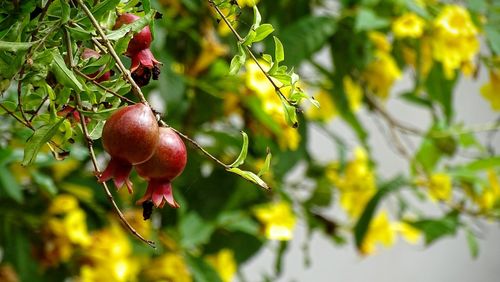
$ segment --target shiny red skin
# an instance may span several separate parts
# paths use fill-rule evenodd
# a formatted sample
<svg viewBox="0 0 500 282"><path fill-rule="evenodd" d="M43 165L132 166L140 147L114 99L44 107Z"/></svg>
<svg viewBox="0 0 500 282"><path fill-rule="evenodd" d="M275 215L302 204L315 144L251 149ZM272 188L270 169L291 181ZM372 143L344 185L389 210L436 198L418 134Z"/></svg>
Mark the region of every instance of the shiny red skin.
<svg viewBox="0 0 500 282"><path fill-rule="evenodd" d="M185 145L179 135L170 128L160 127L159 139L159 143L153 156L147 161L135 167L139 175L146 180L157 179L165 179L170 181L182 173L187 163L187 154Z"/></svg>
<svg viewBox="0 0 500 282"><path fill-rule="evenodd" d="M144 196L136 202L140 205L146 201L151 200L155 206L161 208L167 203L172 207L177 208L179 207L173 196L171 181L183 172L187 161L187 154L185 145L179 136L171 128L160 127L160 140L156 152L147 162L135 166L136 170L140 176L148 181L148 186Z"/></svg>
<svg viewBox="0 0 500 282"><path fill-rule="evenodd" d="M146 161L152 156L156 149L158 144L159 128L155 116L149 107L141 103L122 108L116 111L105 123L102 134L102 140L104 148L112 157L120 159L134 165L142 163Z"/></svg>
<svg viewBox="0 0 500 282"><path fill-rule="evenodd" d="M127 56L132 56L141 50L149 48L152 41L152 37L151 32L149 26L145 26L142 30L135 34L129 43L127 50ZM119 16L115 24L114 29L120 28L124 24L129 24L141 18L132 14L127 13Z"/></svg>

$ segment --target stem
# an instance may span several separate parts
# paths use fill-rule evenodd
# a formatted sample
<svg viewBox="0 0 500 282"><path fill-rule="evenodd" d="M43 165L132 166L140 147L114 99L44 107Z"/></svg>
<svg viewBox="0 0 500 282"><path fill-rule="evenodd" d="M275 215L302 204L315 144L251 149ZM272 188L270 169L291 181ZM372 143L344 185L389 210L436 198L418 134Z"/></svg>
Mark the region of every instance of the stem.
<svg viewBox="0 0 500 282"><path fill-rule="evenodd" d="M78 3L82 8L89 18L92 24L104 42L110 54L116 62L120 70L125 77L127 81L131 84L133 93L140 99L141 103L148 105L148 103L143 94L139 86L135 82L132 77L130 73L127 69L123 64L114 49L111 43L107 38L105 34L97 21L90 10L85 5L82 0L77 0Z"/></svg>
<svg viewBox="0 0 500 282"><path fill-rule="evenodd" d="M77 110L79 114L80 118L80 122L84 136L86 140L87 146L91 159L93 165L96 178L100 173L92 143L93 143L92 139L89 136L88 130L85 121L85 117L82 111L82 105L80 96L77 92L75 95L77 104ZM107 182L102 182L103 189L109 201L112 205L120 220L130 232L140 240L152 247L155 248L155 242L146 239L134 229L134 228L126 219L118 206L115 201L106 183Z"/></svg>
<svg viewBox="0 0 500 282"><path fill-rule="evenodd" d="M244 47L245 51L249 54L251 58L257 65L262 72L270 83L272 84L274 88L276 93L290 105L294 107L298 107L295 104L288 100L288 98L281 92L280 88L275 82L270 75L266 72L253 53L249 46L244 45ZM223 13L218 7L213 0L208 0L208 1L216 11L226 24L237 39L239 44L243 43L243 39L240 35L231 24L227 18Z"/></svg>

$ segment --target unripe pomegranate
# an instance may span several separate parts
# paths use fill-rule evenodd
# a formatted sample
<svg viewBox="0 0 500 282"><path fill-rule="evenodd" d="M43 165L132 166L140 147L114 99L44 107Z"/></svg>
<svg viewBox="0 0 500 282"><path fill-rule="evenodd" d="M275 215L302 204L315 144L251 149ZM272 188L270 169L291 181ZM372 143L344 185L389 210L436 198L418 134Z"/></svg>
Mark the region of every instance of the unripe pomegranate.
<svg viewBox="0 0 500 282"><path fill-rule="evenodd" d="M157 147L159 140L159 128L155 116L149 107L140 103L133 105L121 108L111 115L109 119L105 123L102 134L102 140L104 149L111 155L111 159L107 167L99 177L99 181L104 182L112 178L117 189L126 184L130 194L132 191L132 184L128 178L133 165L139 164L144 162L151 158Z"/></svg>
<svg viewBox="0 0 500 282"><path fill-rule="evenodd" d="M170 128L160 127L159 140L158 146L153 156L146 162L135 166L137 173L149 182L146 193L137 203L141 204L151 199L155 206L161 208L166 203L175 208L180 207L173 197L171 181L183 172L187 161L186 147L180 137Z"/></svg>
<svg viewBox="0 0 500 282"><path fill-rule="evenodd" d="M135 34L129 43L126 55L128 56L132 56L141 50L149 48L152 41L152 37L149 26L145 26L142 30ZM127 13L126 13L119 16L115 24L114 29L118 29L123 25L133 23L141 17Z"/></svg>
<svg viewBox="0 0 500 282"><path fill-rule="evenodd" d="M97 78L97 75L101 72L104 67L100 67L98 71L92 74L88 75L91 78L96 78L96 79L95 80L96 82L100 82L109 80L111 76L111 71L109 71L103 74L99 77ZM86 59L93 58L97 59L101 57L101 56L97 51L87 48L85 48L82 53L81 57L85 60Z"/></svg>

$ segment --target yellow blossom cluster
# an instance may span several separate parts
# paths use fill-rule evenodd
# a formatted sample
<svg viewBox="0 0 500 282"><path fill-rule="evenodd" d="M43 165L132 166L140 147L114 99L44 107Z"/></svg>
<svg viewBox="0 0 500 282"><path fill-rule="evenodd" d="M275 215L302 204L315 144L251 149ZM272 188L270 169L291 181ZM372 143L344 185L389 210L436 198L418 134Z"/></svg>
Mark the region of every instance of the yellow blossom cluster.
<svg viewBox="0 0 500 282"><path fill-rule="evenodd" d="M281 149L284 150L288 149L293 151L298 148L300 141L300 136L297 130L286 123L284 110L282 102L276 93L274 87L259 67L254 61L249 60L245 65L246 69L246 75L245 79L246 85L259 99L261 101L264 112L270 116L280 127L280 133L278 137L278 143ZM269 69L269 65L265 61L261 61L258 63L266 69ZM291 89L282 88L281 91L286 95ZM282 84L277 81L276 80L277 85Z"/></svg>
<svg viewBox="0 0 500 282"><path fill-rule="evenodd" d="M500 201L500 182L494 170L491 169L487 171L488 184L483 186L479 194L474 194L473 199L481 211L485 212L489 211L497 205Z"/></svg>
<svg viewBox="0 0 500 282"><path fill-rule="evenodd" d="M471 68L472 62L479 49L478 31L471 19L469 12L464 7L457 5L445 5L436 18L433 23L432 46L432 53L435 60L442 63L444 70L445 76L450 79L454 77L454 71L460 68L466 74L470 74L473 68Z"/></svg>
<svg viewBox="0 0 500 282"><path fill-rule="evenodd" d="M217 271L219 275L223 282L232 282L237 270L237 264L236 264L233 251L229 249L222 249L217 253L206 257L207 262Z"/></svg>
<svg viewBox="0 0 500 282"><path fill-rule="evenodd" d="M79 207L77 199L73 196L66 194L61 194L52 201L49 207L47 217L41 234L45 238L41 256L43 257L43 263L48 266L53 266L63 262L67 262L73 254L75 249L89 246L91 239L87 229L85 212Z"/></svg>
<svg viewBox="0 0 500 282"><path fill-rule="evenodd" d="M401 76L401 72L390 52L391 46L385 35L378 32L369 32L369 38L374 44L376 48L374 55L374 60L367 66L362 75L363 79L366 83L368 90L381 98L385 99L389 96L389 92L395 80L399 79Z"/></svg>
<svg viewBox="0 0 500 282"><path fill-rule="evenodd" d="M175 253L167 253L151 260L148 265L145 269L143 273L146 280L151 282L156 281L183 282L189 282L193 281L191 275L182 255Z"/></svg>
<svg viewBox="0 0 500 282"><path fill-rule="evenodd" d="M353 218L358 218L366 205L375 193L376 191L375 175L371 167L366 151L361 148L356 148L354 154L354 158L348 162L343 173L340 173L337 164L331 164L326 173L327 178L340 190L340 204L347 214Z"/></svg>
<svg viewBox="0 0 500 282"><path fill-rule="evenodd" d="M139 261L132 256L132 247L127 235L117 223L113 223L110 227L94 232L91 239L91 245L85 250L84 254L86 263L80 268L80 274L79 281L84 282L116 282L135 281L139 270Z"/></svg>
<svg viewBox="0 0 500 282"><path fill-rule="evenodd" d="M377 243L387 247L394 245L398 233L408 242L414 244L418 243L421 237L421 232L407 223L403 222L391 222L387 211L383 210L376 215L371 221L366 234L360 247L360 252L365 255L373 254L376 250Z"/></svg>
<svg viewBox="0 0 500 282"><path fill-rule="evenodd" d="M434 201L451 201L452 197L452 180L450 175L442 172L434 173L427 179L425 181L421 179L416 181L416 185L426 187L430 197Z"/></svg>
<svg viewBox="0 0 500 282"><path fill-rule="evenodd" d="M293 234L293 230L295 226L296 222L296 218L288 202L281 201L281 202L272 203L256 207L253 211L257 219L262 223L265 237L271 240L281 240L283 241L292 239Z"/></svg>

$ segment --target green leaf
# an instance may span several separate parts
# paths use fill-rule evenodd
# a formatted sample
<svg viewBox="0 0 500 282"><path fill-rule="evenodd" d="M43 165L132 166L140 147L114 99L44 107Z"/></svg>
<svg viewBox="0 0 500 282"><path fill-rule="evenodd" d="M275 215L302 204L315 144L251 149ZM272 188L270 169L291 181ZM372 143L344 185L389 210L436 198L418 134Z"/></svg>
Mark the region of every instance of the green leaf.
<svg viewBox="0 0 500 282"><path fill-rule="evenodd" d="M156 11L152 10L150 12L139 19L129 24L125 25L124 25L118 29L110 32L107 36L108 39L114 41L124 37L128 32L136 33L143 29L146 26L153 20L156 13Z"/></svg>
<svg viewBox="0 0 500 282"><path fill-rule="evenodd" d="M215 228L214 224L206 221L202 218L195 212L189 212L188 214L182 217L179 225L179 229L181 236L181 244L184 248L188 249L193 248L200 245L208 242Z"/></svg>
<svg viewBox="0 0 500 282"><path fill-rule="evenodd" d="M0 104L4 107L9 111L11 112L15 112L17 107L17 103L10 101L2 101ZM2 108L0 106L0 114L4 114L7 112Z"/></svg>
<svg viewBox="0 0 500 282"><path fill-rule="evenodd" d="M129 43L132 38L131 36L125 36L117 40L114 46L115 50L117 54L122 54L127 50L128 46Z"/></svg>
<svg viewBox="0 0 500 282"><path fill-rule="evenodd" d="M92 37L92 32L90 31L88 31L79 26L71 27L69 26L65 26L65 27L69 32L71 36L71 38L75 40L79 40L83 41L88 40Z"/></svg>
<svg viewBox="0 0 500 282"><path fill-rule="evenodd" d="M455 235L458 228L460 224L459 217L459 213L456 211L452 211L446 215L442 218L438 219L426 219L417 221L409 222L412 226L420 230L424 233L426 245L430 245L432 243L436 240L444 236L451 235Z"/></svg>
<svg viewBox="0 0 500 282"><path fill-rule="evenodd" d="M433 171L436 166L441 158L442 157L442 153L432 140L428 138L424 138L412 162L412 166L413 170L417 170L416 169L421 166L427 173Z"/></svg>
<svg viewBox="0 0 500 282"><path fill-rule="evenodd" d="M186 261L194 277L194 281L199 282L222 282L222 281L216 270L200 257L187 254L186 257Z"/></svg>
<svg viewBox="0 0 500 282"><path fill-rule="evenodd" d="M242 43L240 44L244 46L249 46L253 43L256 36L256 32L254 30L250 30L246 37L244 38Z"/></svg>
<svg viewBox="0 0 500 282"><path fill-rule="evenodd" d="M272 156L271 152L268 147L267 150L267 152L264 164L262 168L260 170L257 175L259 176L259 177L268 172L269 172L270 168L271 160Z"/></svg>
<svg viewBox="0 0 500 282"><path fill-rule="evenodd" d="M83 86L70 69L68 69L61 55L57 49L54 49L53 53L52 51L53 57L52 67L51 69L59 83L72 89L79 92L83 91Z"/></svg>
<svg viewBox="0 0 500 282"><path fill-rule="evenodd" d="M378 16L373 10L364 8L360 8L356 17L355 28L356 33L357 32L368 30L374 30L384 28L389 26L390 22L389 20Z"/></svg>
<svg viewBox="0 0 500 282"><path fill-rule="evenodd" d="M275 36L273 36L274 41L275 45L275 63L278 64L284 60L284 50L283 45L279 39Z"/></svg>
<svg viewBox="0 0 500 282"><path fill-rule="evenodd" d="M481 159L476 160L469 163L463 167L465 169L471 171L486 170L492 168L499 167L500 165L500 156L495 156L493 157L492 157Z"/></svg>
<svg viewBox="0 0 500 282"><path fill-rule="evenodd" d="M435 64L427 77L426 84L427 91L430 98L440 104L442 108L445 115L447 121L450 122L453 116L453 89L455 85L457 75L455 75L455 78L450 80L446 79L441 65Z"/></svg>
<svg viewBox="0 0 500 282"><path fill-rule="evenodd" d="M12 42L4 41L0 40L0 51L14 51L14 52L27 50L28 49L36 42Z"/></svg>
<svg viewBox="0 0 500 282"><path fill-rule="evenodd" d="M476 237L470 228L465 228L466 233L466 237L470 252L470 253L473 258L477 258L479 253L479 245Z"/></svg>
<svg viewBox="0 0 500 282"><path fill-rule="evenodd" d="M241 45L243 44L238 44L238 54L234 56L230 63L229 74L232 75L236 75L244 64L246 60L246 53L244 47Z"/></svg>
<svg viewBox="0 0 500 282"><path fill-rule="evenodd" d="M31 174L35 183L39 185L39 187L43 189L43 190L51 195L56 195L58 191L58 190L52 178L48 176L37 171L32 171Z"/></svg>
<svg viewBox="0 0 500 282"><path fill-rule="evenodd" d="M70 18L70 7L68 1L64 0L59 0L59 1L61 8L61 23L63 24L67 23Z"/></svg>
<svg viewBox="0 0 500 282"><path fill-rule="evenodd" d="M22 192L22 187L18 184L13 175L4 165L0 166L0 189L4 191L8 197L9 197L19 203L23 203L24 199Z"/></svg>
<svg viewBox="0 0 500 282"><path fill-rule="evenodd" d="M377 192L368 203L359 219L354 228L354 232L356 245L359 249L361 247L367 231L368 231L370 224L376 209L380 201L390 193L395 191L407 184L407 180L403 176L398 176L393 179L381 185L380 189Z"/></svg>
<svg viewBox="0 0 500 282"><path fill-rule="evenodd" d="M150 0L142 0L141 3L142 1L142 5L144 9L145 14L146 13L150 13L149 12L151 8L151 4Z"/></svg>
<svg viewBox="0 0 500 282"><path fill-rule="evenodd" d="M257 7L257 5L254 5L253 8L254 16L253 21L252 28L255 29L259 27L261 22L261 15Z"/></svg>
<svg viewBox="0 0 500 282"><path fill-rule="evenodd" d="M280 95L281 102L284 109L285 119L288 125L294 127L292 128L297 128L299 124L297 115L296 108L288 103L288 101L287 101Z"/></svg>
<svg viewBox="0 0 500 282"><path fill-rule="evenodd" d="M90 139L95 140L100 139L102 135L102 132L105 122L104 120L101 120L97 122L93 128L89 129L89 135Z"/></svg>
<svg viewBox="0 0 500 282"><path fill-rule="evenodd" d="M301 18L285 28L280 34L280 37L284 46L287 51L286 63L290 65L297 66L302 61L311 58L313 54L320 50L329 39L333 35L337 29L337 25L335 19L331 17L317 16L311 16L313 15ZM297 35L300 35L300 40L297 39Z"/></svg>
<svg viewBox="0 0 500 282"><path fill-rule="evenodd" d="M226 170L228 171L237 174L246 179L256 184L265 189L269 190L270 188L260 177L249 171L245 171L238 168L230 168Z"/></svg>
<svg viewBox="0 0 500 282"><path fill-rule="evenodd" d="M249 144L248 136L245 132L241 131L241 133L243 137L243 144L239 155L235 161L229 166L232 167L237 167L243 164L246 158L248 151L248 142Z"/></svg>
<svg viewBox="0 0 500 282"><path fill-rule="evenodd" d="M484 27L485 34L489 45L495 54L499 55L500 53L500 32L497 25L489 24Z"/></svg>
<svg viewBox="0 0 500 282"><path fill-rule="evenodd" d="M28 165L34 161L41 147L46 143L56 134L58 130L60 125L64 122L65 118L61 118L57 121L43 126L36 130L26 143L24 151L24 155L22 165Z"/></svg>
<svg viewBox="0 0 500 282"><path fill-rule="evenodd" d="M107 0L101 2L92 9L92 13L94 17L98 20L101 20L103 16L104 16L109 12L114 10L120 2L120 0Z"/></svg>
<svg viewBox="0 0 500 282"><path fill-rule="evenodd" d="M256 34L253 40L253 42L259 42L266 38L269 35L274 31L274 27L270 24L264 24L255 29L255 32Z"/></svg>

